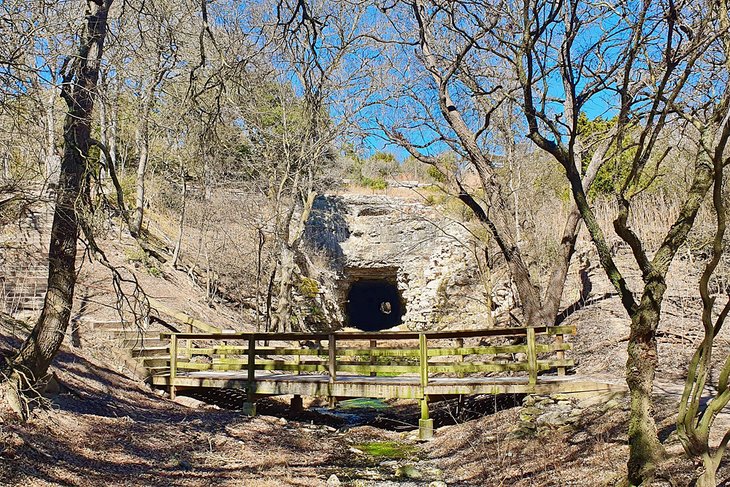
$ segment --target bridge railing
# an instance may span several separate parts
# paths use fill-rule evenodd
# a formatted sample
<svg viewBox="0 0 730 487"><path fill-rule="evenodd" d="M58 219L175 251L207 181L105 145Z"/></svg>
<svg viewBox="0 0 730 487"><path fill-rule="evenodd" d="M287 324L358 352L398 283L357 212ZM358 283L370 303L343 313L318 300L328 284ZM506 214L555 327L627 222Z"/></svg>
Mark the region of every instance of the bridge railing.
<svg viewBox="0 0 730 487"><path fill-rule="evenodd" d="M556 368L559 374L565 374L565 368L573 365L573 360L565 358L565 352L572 346L563 339L565 334L575 334L575 326L543 326L541 327L497 328L479 330L420 332L375 332L295 333L164 333L170 340L170 386L174 389L176 376L194 371L246 371L246 380L254 380L257 371L302 374L328 374L332 383L340 376L411 376L419 378L422 386L426 386L430 378L437 376L451 376L482 375L490 373L526 373L530 384L536 384L538 372Z"/></svg>

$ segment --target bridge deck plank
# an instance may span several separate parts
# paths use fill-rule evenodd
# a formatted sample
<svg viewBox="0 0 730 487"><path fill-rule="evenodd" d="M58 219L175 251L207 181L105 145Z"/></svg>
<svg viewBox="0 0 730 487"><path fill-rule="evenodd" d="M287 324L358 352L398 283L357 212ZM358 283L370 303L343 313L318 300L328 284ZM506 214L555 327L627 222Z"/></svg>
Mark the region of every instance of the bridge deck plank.
<svg viewBox="0 0 730 487"><path fill-rule="evenodd" d="M420 378L416 375L389 377L338 374L336 380L331 384L329 374L304 374L268 373L259 370L255 375L256 395L278 395L295 394L309 396L366 397L401 398L421 398L423 394L434 395L529 393L612 391L623 388L618 385L576 376L540 376L536 384L530 386L528 377L430 377L425 389L420 388ZM177 388L194 387L220 387L245 389L248 383L246 371L193 371L176 375ZM159 375L152 378L153 384L159 386L169 386L169 375Z"/></svg>

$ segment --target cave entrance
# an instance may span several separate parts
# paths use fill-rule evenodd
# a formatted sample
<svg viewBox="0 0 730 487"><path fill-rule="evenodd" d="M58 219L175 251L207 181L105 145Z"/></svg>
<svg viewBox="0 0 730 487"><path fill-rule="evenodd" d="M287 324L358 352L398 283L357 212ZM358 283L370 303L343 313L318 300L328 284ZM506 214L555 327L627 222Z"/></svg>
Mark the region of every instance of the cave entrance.
<svg viewBox="0 0 730 487"><path fill-rule="evenodd" d="M394 327L401 324L401 319L405 311L401 297L396 284L387 279L379 279L367 278L353 282L348 293L346 310L348 325L365 331L378 331Z"/></svg>

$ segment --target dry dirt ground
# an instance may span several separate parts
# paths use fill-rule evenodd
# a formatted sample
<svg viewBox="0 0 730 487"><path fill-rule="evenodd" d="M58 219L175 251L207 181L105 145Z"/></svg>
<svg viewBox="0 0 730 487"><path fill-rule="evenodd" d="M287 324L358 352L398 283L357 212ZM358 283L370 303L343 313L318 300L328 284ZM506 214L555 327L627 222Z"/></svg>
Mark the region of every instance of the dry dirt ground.
<svg viewBox="0 0 730 487"><path fill-rule="evenodd" d="M513 436L519 417L518 399L489 406L490 398L482 398L469 420L449 421L449 406L436 407L437 429L434 441L419 443L412 432L418 408L412 403L393 403L388 410L366 411L367 425L354 426L318 408L296 415L287 412L284 402L262 401L257 418L247 418L238 411L211 407L189 400L188 406L172 402L137 379L129 377L105 345L78 347L69 339L52 367L60 385L26 423L19 423L9 411L0 411L0 485L44 486L67 485L94 486L121 485L241 486L322 485L385 486L397 485L574 486L614 485L623 477L628 449L626 445L627 398L582 398L583 414L575 427L548 429L526 439ZM674 266L660 341L656 410L661 438L665 441L670 459L660 469L656 485L688 486L699 467L683 454L673 427L685 364L699 338L693 287L696 280L690 265L681 260ZM591 271L593 302L569 315L564 322L578 326L578 335L572 338L577 373L621 381L629 323L598 268ZM204 320L233 326L240 322L234 312L210 308L195 298L201 294L184 276L170 271L163 280L142 269L137 273L145 288L167 304ZM109 286L103 270L88 265L83 269L79 295L77 317L112 318ZM0 354L7 358L24 330L1 329ZM724 414L719 420L716 436L730 427L730 421ZM727 356L727 335L721 335L719 357ZM122 263L125 249L120 248L108 255ZM728 483L730 470L723 465L719 478Z"/></svg>
<svg viewBox="0 0 730 487"><path fill-rule="evenodd" d="M70 349L65 349L53 366L61 387L24 425L4 411L0 428L0 483L4 485L43 486L52 485L104 486L109 485L180 485L189 486L234 485L333 485L333 474L343 485L439 485L438 480L448 485L567 486L613 485L622 475L626 458L626 400L620 399L607 408L605 400L589 400L577 427L547 430L527 439L512 436L520 408L510 407L474 420L439 428L433 441L419 444L411 433L370 426L346 427L324 414L312 412L293 416L285 412L284 404L262 404L263 415L250 419L235 411L206 407L187 407L165 399L138 381L130 379ZM659 396L660 432L667 441L671 458L660 473L659 485L688 485L695 467L683 454L672 433L674 400L671 395ZM416 405L397 404L407 422ZM727 478L730 473L723 469L721 478ZM379 451L377 445L386 445L385 451Z"/></svg>

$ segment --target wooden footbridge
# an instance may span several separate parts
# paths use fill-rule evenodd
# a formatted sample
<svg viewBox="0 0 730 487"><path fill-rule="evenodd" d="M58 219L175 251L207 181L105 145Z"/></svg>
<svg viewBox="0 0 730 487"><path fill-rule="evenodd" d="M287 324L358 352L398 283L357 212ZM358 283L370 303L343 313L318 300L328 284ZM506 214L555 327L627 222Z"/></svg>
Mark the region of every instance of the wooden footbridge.
<svg viewBox="0 0 730 487"><path fill-rule="evenodd" d="M576 333L573 326L502 328L462 331L412 332L258 333L163 333L163 338L169 338L169 367L151 377L152 385L169 389L171 396L186 388L236 388L245 390L247 398L244 408L255 415L255 400L261 396L294 395L292 405L301 407L301 396L327 397L332 405L340 398L368 397L375 398L407 398L419 400L421 405L420 436L425 439L432 435L433 427L428 412L428 401L459 395L521 393L583 392L612 390L615 386L566 374L566 368L573 366L573 360L564 355L572 346L564 337Z"/></svg>

